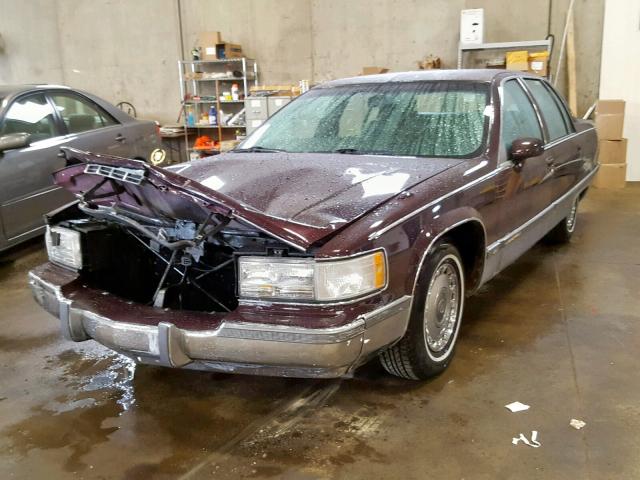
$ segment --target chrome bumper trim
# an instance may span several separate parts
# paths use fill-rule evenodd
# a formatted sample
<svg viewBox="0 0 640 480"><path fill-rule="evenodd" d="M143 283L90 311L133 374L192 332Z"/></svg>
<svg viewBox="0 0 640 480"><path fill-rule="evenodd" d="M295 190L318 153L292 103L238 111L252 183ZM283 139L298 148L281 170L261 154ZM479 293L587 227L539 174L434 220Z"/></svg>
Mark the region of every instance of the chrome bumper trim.
<svg viewBox="0 0 640 480"><path fill-rule="evenodd" d="M29 280L35 299L49 312L59 318L64 337L76 341L93 339L142 363L183 368L269 375L308 377L338 377L347 374L379 350L403 337L408 322L411 297L405 296L379 309L361 316L345 326L315 329L278 325L223 322L216 330L186 330L168 322L161 322L157 325L144 325L113 320L76 306L73 301L64 297L60 287L44 280L30 271Z"/></svg>

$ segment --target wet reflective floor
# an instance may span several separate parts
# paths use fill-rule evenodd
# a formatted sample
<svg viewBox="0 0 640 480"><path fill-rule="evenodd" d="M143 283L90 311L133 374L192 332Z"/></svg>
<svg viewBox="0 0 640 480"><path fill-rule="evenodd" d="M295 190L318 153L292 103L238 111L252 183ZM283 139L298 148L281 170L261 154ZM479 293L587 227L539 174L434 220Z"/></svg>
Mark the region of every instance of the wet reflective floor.
<svg viewBox="0 0 640 480"><path fill-rule="evenodd" d="M389 376L375 363L361 368L352 379L324 381L234 376L139 366L93 342L73 343L60 338L57 321L36 306L27 287L26 272L46 259L39 239L1 256L0 269L0 478L30 479L194 479L203 478L368 479L447 479L548 478L561 479L640 478L640 376L638 366L640 339L640 188L630 187L622 191L593 190L581 206L576 233L570 245L558 247L537 246L467 301L456 357L444 375L425 383L409 382ZM540 448L512 444L512 438L537 430ZM529 411L511 414L504 405L518 400L531 406ZM572 417L587 422L581 431L568 426Z"/></svg>

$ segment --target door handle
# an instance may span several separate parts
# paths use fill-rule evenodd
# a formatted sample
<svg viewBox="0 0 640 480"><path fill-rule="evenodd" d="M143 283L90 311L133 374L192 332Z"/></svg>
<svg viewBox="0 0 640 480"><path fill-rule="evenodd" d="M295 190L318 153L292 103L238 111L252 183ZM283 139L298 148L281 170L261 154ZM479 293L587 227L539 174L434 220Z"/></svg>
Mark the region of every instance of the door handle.
<svg viewBox="0 0 640 480"><path fill-rule="evenodd" d="M63 152L62 150L57 153L57 157L61 158L65 158L66 160L66 155L64 151Z"/></svg>
<svg viewBox="0 0 640 480"><path fill-rule="evenodd" d="M120 142L124 142L126 138L122 134L118 134L115 139L116 141Z"/></svg>
<svg viewBox="0 0 640 480"><path fill-rule="evenodd" d="M553 167L555 162L555 158L553 157L548 157L545 159L546 165L550 167Z"/></svg>

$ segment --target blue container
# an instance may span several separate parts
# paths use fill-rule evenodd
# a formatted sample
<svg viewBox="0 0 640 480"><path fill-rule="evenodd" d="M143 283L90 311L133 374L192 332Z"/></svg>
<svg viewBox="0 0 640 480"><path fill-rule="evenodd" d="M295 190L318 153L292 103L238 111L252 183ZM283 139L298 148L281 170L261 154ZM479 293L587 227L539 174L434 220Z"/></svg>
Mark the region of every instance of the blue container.
<svg viewBox="0 0 640 480"><path fill-rule="evenodd" d="M208 116L210 125L216 125L217 123L217 111L216 107L212 105L209 110L209 114Z"/></svg>

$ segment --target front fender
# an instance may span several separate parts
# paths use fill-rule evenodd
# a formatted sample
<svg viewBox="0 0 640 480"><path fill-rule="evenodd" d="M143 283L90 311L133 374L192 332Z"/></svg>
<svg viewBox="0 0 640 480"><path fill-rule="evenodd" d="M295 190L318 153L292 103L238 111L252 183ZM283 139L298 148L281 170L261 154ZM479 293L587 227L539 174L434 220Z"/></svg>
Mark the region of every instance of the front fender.
<svg viewBox="0 0 640 480"><path fill-rule="evenodd" d="M486 246L486 232L483 220L479 212L474 208L466 206L452 210L440 215L438 211L434 212L431 210L420 215L420 224L423 226L411 250L411 256L410 267L406 279L405 290L413 294L419 273L425 260L438 241L467 224L471 222L480 227L482 232L481 245L477 245L480 263L474 262L474 273L469 276L471 281L470 288L474 289L479 282L484 266L484 253ZM475 239L470 239L469 242L475 242ZM465 233L460 230L461 234Z"/></svg>

